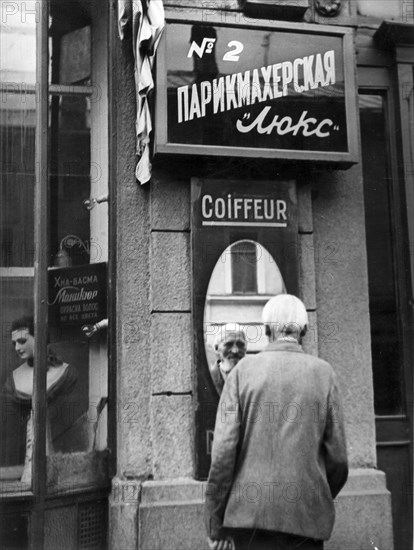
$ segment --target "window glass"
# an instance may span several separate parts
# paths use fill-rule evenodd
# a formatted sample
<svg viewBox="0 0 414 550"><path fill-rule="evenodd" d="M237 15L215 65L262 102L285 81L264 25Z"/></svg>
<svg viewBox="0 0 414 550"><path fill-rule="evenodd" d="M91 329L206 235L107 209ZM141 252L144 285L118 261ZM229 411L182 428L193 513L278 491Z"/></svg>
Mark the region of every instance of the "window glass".
<svg viewBox="0 0 414 550"><path fill-rule="evenodd" d="M49 77L52 84L72 85L91 84L91 37L90 14L86 9L90 6L90 2L78 2L74 0L66 0L65 2L51 1L50 6L50 46L52 54L51 58L52 62Z"/></svg>
<svg viewBox="0 0 414 550"><path fill-rule="evenodd" d="M248 294L257 292L257 254L255 242L243 241L233 245L231 249L232 273L232 287L233 293L237 293Z"/></svg>
<svg viewBox="0 0 414 550"><path fill-rule="evenodd" d="M0 315L2 334L0 381L0 492L29 491L36 472L32 449L36 434L33 423L32 402L36 369L33 315L35 246L47 246L34 241L35 216L34 211L35 169L48 176L47 216L49 239L47 272L37 274L48 281L49 326L40 327L47 336L46 394L40 397L46 405L45 447L39 451L45 455L47 467L47 492L56 493L83 486L96 487L106 482L107 413L106 276L107 244L107 171L105 167L106 135L105 102L102 98L106 80L104 45L93 54L101 61L92 68L92 17L107 17L97 6L73 1L50 3L49 75L48 166L37 166L35 157L36 95L36 7L38 2L15 2L9 11L2 9L1 28L1 104L0 127L1 136L0 267ZM92 80L99 81L99 102L93 92Z"/></svg>
<svg viewBox="0 0 414 550"><path fill-rule="evenodd" d="M89 263L90 225L90 217L89 212L82 204L83 200L90 197L90 153L91 149L90 120L90 99L87 95L73 94L67 95L51 95L50 102L50 164L51 168L50 177L50 224L50 229L52 264L59 267L65 267Z"/></svg>
<svg viewBox="0 0 414 550"><path fill-rule="evenodd" d="M33 314L34 244L35 137L36 111L35 89L36 77L36 2L24 2L2 3L0 23L0 62L1 84L0 125L0 185L1 189L0 206L0 316L2 344L0 350L0 492L24 491L31 489L31 474L30 451L33 435L31 417L31 396L33 392L33 324L30 318ZM7 541L12 533L7 530Z"/></svg>
<svg viewBox="0 0 414 550"><path fill-rule="evenodd" d="M75 268L89 263L90 221L89 211L82 207L82 199L90 195L90 135L88 105L88 98L82 95L71 94L69 95L51 95L50 100L50 185L50 247L51 251L49 277L51 282L49 300L51 306L49 318L49 336L51 343L51 348L67 368L62 380L64 384L67 376L67 388L63 388L58 397L50 405L48 409L54 452L86 451L89 445L87 429L88 397L89 344L77 322L79 311L83 308L79 300L71 301L79 285L74 279L84 275Z"/></svg>
<svg viewBox="0 0 414 550"><path fill-rule="evenodd" d="M379 93L359 95L362 149L368 266L370 311L375 413L379 415L395 414L401 412L401 394L400 381L401 357L400 336L398 328L398 312L395 287L396 282L393 253L392 206L390 194L392 181L390 173L386 117L386 97Z"/></svg>
<svg viewBox="0 0 414 550"><path fill-rule="evenodd" d="M50 430L50 442L46 450L48 465L48 490L52 493L65 491L81 486L96 486L106 481L107 409L106 283L107 209L101 198L107 193L107 181L103 176L101 154L105 151L103 110L94 93L91 57L92 53L92 14L85 11L81 2L51 2L50 36L51 40L49 142L49 182L50 190L49 215L50 227L49 294L49 333L50 347L57 363L56 373L60 386L57 394L48 394L48 426ZM96 56L103 55L103 49L94 51ZM101 92L105 84L102 79L99 84Z"/></svg>

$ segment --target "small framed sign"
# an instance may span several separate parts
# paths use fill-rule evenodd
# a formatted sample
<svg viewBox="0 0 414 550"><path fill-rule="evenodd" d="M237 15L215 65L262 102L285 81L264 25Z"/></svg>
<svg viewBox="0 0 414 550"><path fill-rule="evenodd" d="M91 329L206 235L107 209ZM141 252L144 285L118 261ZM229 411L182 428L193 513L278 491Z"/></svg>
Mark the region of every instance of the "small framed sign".
<svg viewBox="0 0 414 550"><path fill-rule="evenodd" d="M82 326L86 324L94 324L107 317L107 263L95 263L84 265L61 268L49 268L48 275L49 296L48 300L49 310L49 325L55 327Z"/></svg>
<svg viewBox="0 0 414 550"><path fill-rule="evenodd" d="M353 36L352 29L310 25L286 24L281 28L256 26L252 28L202 23L188 23L184 22L168 22L157 56L157 80L155 153L191 154L198 155L271 158L342 163L347 166L358 161L357 116Z"/></svg>

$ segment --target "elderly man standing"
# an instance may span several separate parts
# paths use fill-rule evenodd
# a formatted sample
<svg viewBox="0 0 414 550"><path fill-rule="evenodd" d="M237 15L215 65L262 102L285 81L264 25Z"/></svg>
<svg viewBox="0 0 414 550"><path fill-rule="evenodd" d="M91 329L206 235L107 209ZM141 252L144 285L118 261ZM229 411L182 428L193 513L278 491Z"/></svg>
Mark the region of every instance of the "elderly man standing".
<svg viewBox="0 0 414 550"><path fill-rule="evenodd" d="M304 304L295 296L284 294L272 298L263 309L263 320L269 341L267 348L259 354L242 359L228 377L221 396L215 426L211 468L206 490L205 520L210 549L226 550L234 547L238 550L322 549L324 540L329 538L333 528L335 511L333 501L347 480L348 470L344 429L335 373L330 365L322 360L304 353L300 344L308 323L307 313Z"/></svg>
<svg viewBox="0 0 414 550"><path fill-rule="evenodd" d="M221 395L225 382L231 371L236 365L246 354L247 347L246 336L238 323L228 323L220 327L220 331L215 340L214 347L218 360L209 367L211 376L218 394Z"/></svg>

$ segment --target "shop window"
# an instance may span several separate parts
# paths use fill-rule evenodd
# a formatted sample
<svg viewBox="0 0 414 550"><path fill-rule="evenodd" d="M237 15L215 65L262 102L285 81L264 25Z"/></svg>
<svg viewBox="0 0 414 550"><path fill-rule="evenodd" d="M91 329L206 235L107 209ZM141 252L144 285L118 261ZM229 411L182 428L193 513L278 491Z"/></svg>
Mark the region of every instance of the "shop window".
<svg viewBox="0 0 414 550"><path fill-rule="evenodd" d="M51 2L50 39L51 54L49 110L49 244L49 337L51 344L63 361L73 366L77 380L70 395L65 395L55 408L52 429L54 453L49 456L48 487L51 492L92 484L96 486L106 481L105 473L107 438L107 355L106 332L95 332L94 327L98 322L105 324L106 319L97 316L97 310L104 316L104 309L95 294L102 296L106 293L105 267L107 256L107 206L104 201L97 204L96 197L107 196L105 118L105 79L104 66L100 60L92 58L93 38L93 6L79 2ZM105 56L102 46L95 49L95 55Z"/></svg>
<svg viewBox="0 0 414 550"><path fill-rule="evenodd" d="M45 486L39 490L48 494L64 494L83 487L99 487L107 482L107 405L108 399L106 330L98 331L98 327L105 327L107 240L107 178L106 91L105 46L93 36L105 28L105 18L95 5L78 1L56 2L49 3L49 75L46 112L48 123L42 130L47 140L35 143L37 110L44 99L39 91L43 84L36 75L36 26L39 22L39 2L17 2L1 21L2 102L0 124L1 141L0 266L0 315L2 331L1 362L0 488L2 493L29 493L35 489L33 481L41 464L46 464ZM35 331L44 337L47 360L44 394L36 394L36 382L42 376L35 357L40 342L35 342ZM48 326L34 325L37 303L42 301L49 305ZM46 411L44 424L39 427L34 424L32 405L37 400ZM34 206L36 185L44 188L46 200L40 212ZM44 222L48 225L46 242L34 242L35 228ZM39 248L46 250L46 262L34 264ZM45 446L34 453L40 431L45 434Z"/></svg>
<svg viewBox="0 0 414 550"><path fill-rule="evenodd" d="M412 274L410 270L410 245L412 241L412 188L409 171L412 118L412 64L405 60L382 68L384 51L378 52L372 51L377 66L364 66L358 68L362 164L364 184L369 297L377 461L377 468L385 473L387 488L391 494L394 538L394 548L409 548L412 541L412 498L405 489L412 484L412 366ZM382 23L382 32L392 29L394 24ZM377 44L381 44L381 33L376 31ZM398 32L394 35L399 37L401 28L397 24Z"/></svg>
<svg viewBox="0 0 414 550"><path fill-rule="evenodd" d="M0 318L2 333L2 344L0 350L0 396L1 404L0 439L0 479L6 483L6 490L13 489L13 481L22 477L26 448L26 429L30 408L27 399L19 399L19 385L12 379L20 364L25 362L23 345L16 343L16 351L12 344L12 323L25 314L33 314L34 240L35 147L36 104L35 95L36 72L35 45L36 41L35 16L28 15L24 20L19 13L10 13L6 19L1 19L0 45L2 74L0 122L0 183L1 189L0 210Z"/></svg>
<svg viewBox="0 0 414 550"><path fill-rule="evenodd" d="M396 241L395 211L392 191L393 177L390 162L390 156L387 97L384 91L359 94L362 150L368 268L371 333L375 411L377 415L401 414L402 410L402 393L401 389L402 371L402 333L400 325L397 289L398 280L395 249Z"/></svg>

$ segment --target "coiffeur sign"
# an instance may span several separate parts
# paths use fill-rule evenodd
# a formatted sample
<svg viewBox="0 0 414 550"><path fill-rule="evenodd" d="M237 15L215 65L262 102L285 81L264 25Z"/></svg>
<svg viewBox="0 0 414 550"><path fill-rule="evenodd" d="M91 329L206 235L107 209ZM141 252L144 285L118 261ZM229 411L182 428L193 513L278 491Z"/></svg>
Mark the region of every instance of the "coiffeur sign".
<svg viewBox="0 0 414 550"><path fill-rule="evenodd" d="M297 295L299 291L298 221L296 185L294 181L283 181L211 179L191 178L191 199L192 299L194 342L193 359L196 371L196 397L197 403L196 420L197 478L205 480L209 471L211 459L211 446L217 410L218 394L211 376L205 343L208 312L211 306L207 306L206 299L212 275L220 264L224 278L224 263L232 256L227 254L231 245L248 241L257 243L261 251L266 250L277 266L285 283L288 292ZM230 318L226 304L244 303L260 308L257 301L260 297L250 292L244 294L228 294L223 302L220 298L221 321L238 321L245 324L245 329L251 336L257 329L256 322L252 322L244 308L240 319ZM247 255L242 263L249 262Z"/></svg>
<svg viewBox="0 0 414 550"><path fill-rule="evenodd" d="M157 117L156 152L315 160L350 164L357 161L355 78L351 30L321 27L288 27L276 31L268 28L251 29L203 24L169 23L159 50L157 70Z"/></svg>

